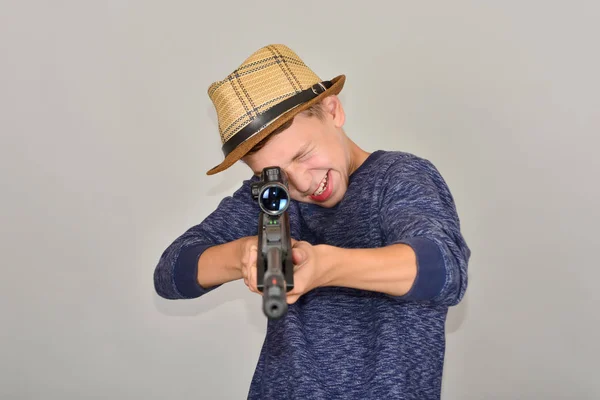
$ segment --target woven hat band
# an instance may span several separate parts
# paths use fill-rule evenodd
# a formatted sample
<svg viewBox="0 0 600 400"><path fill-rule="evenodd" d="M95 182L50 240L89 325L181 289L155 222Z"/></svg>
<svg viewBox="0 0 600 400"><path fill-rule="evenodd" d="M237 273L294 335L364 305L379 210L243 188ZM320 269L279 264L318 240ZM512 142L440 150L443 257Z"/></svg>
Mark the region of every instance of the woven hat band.
<svg viewBox="0 0 600 400"><path fill-rule="evenodd" d="M222 149L225 157L243 142L259 132L280 116L291 109L316 97L332 86L332 82L328 81L324 81L316 84L277 104L261 114L257 116L248 124L223 144Z"/></svg>

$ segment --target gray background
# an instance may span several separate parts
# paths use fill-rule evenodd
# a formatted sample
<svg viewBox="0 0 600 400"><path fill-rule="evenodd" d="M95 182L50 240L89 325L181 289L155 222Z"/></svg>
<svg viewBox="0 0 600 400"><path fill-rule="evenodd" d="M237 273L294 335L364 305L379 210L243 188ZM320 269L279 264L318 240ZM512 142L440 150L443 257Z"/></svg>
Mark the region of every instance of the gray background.
<svg viewBox="0 0 600 400"><path fill-rule="evenodd" d="M0 399L163 399L168 398L245 399L265 331L259 298L238 281L195 301L167 301L154 294L152 274L160 254L180 233L200 221L249 174L242 164L211 178L204 173L222 160L214 110L205 92L211 82L223 78L257 48L270 43L286 43L324 79L343 73L349 78L341 97L347 112L347 133L365 149L405 150L431 160L444 175L455 197L465 236L473 252L466 300L451 310L447 325L447 356L443 386L444 399L597 399L600 395L598 372L600 326L598 285L599 163L599 6L597 2L424 2L270 1L175 2L115 1L3 2L0 14L1 250Z"/></svg>

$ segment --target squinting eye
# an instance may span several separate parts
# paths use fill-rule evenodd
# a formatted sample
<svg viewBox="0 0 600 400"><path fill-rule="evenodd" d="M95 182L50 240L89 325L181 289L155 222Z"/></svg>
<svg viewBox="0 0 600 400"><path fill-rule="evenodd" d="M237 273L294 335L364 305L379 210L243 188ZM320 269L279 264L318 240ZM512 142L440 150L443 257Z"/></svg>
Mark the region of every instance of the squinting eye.
<svg viewBox="0 0 600 400"><path fill-rule="evenodd" d="M298 158L298 161L303 161L309 158L313 154L310 152L308 152L302 155L302 156Z"/></svg>

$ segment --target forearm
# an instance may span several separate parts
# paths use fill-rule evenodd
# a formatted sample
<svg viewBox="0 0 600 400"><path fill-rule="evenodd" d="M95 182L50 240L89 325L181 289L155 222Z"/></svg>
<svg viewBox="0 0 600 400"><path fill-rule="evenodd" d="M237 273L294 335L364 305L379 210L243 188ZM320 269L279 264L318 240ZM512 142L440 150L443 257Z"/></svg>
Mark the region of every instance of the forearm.
<svg viewBox="0 0 600 400"><path fill-rule="evenodd" d="M241 267L241 261L242 247L246 238L242 238L237 240L208 248L200 256L198 260L197 278L199 285L207 289L230 281L238 280L242 278Z"/></svg>
<svg viewBox="0 0 600 400"><path fill-rule="evenodd" d="M415 280L417 272L416 254L410 246L403 244L395 244L383 248L363 249L349 249L327 246L323 250L325 254L323 265L323 281L321 286L340 286L385 293L394 296L402 296L410 290Z"/></svg>

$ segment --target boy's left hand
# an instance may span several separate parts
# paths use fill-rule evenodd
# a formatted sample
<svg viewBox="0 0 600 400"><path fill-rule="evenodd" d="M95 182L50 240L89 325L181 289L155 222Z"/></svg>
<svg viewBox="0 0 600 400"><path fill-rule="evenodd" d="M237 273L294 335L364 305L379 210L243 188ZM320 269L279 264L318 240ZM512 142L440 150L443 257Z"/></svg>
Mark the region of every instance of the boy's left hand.
<svg viewBox="0 0 600 400"><path fill-rule="evenodd" d="M324 284L325 270L323 263L326 249L329 246L323 245L312 245L305 241L297 241L292 238L292 257L294 265L294 289L287 293L287 303L292 304L296 302L299 297L313 289Z"/></svg>

